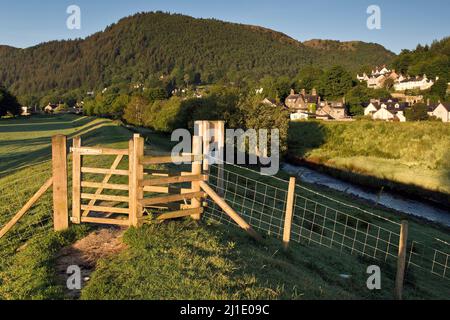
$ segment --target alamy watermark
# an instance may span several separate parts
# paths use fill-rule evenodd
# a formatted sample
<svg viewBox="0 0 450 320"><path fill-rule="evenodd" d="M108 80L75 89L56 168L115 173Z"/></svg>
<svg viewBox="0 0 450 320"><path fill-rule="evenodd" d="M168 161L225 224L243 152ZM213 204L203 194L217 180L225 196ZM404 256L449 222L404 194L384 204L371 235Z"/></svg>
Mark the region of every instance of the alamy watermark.
<svg viewBox="0 0 450 320"><path fill-rule="evenodd" d="M81 28L81 9L79 6L75 5L71 5L67 7L66 12L69 16L66 21L66 25L69 30L80 30Z"/></svg>
<svg viewBox="0 0 450 320"><path fill-rule="evenodd" d="M66 285L69 290L81 290L82 284L82 279L81 270L79 266L77 265L69 265L66 272L69 275L66 282Z"/></svg>
<svg viewBox="0 0 450 320"><path fill-rule="evenodd" d="M371 30L380 30L381 28L381 8L377 5L371 5L367 8L366 13L370 15L368 16L366 24L368 29Z"/></svg>
<svg viewBox="0 0 450 320"><path fill-rule="evenodd" d="M232 164L244 165L248 164L252 165L261 164L260 173L264 175L275 175L279 172L280 156L280 138L278 129L249 129L245 131L242 129L227 129L225 132L225 141L224 145L221 149L217 142L210 142L202 145L206 149L204 153L209 164L220 164L226 162ZM181 153L192 153L192 137L190 132L186 129L177 129L172 132L171 141L178 141L179 143L173 147L171 154L174 163L179 164L182 162L177 162L177 158ZM214 137L215 129L210 129L207 133L207 137Z"/></svg>
<svg viewBox="0 0 450 320"><path fill-rule="evenodd" d="M366 285L369 290L380 290L381 288L381 271L379 266L375 265L369 265L366 271L368 275L369 273L370 275L366 281Z"/></svg>

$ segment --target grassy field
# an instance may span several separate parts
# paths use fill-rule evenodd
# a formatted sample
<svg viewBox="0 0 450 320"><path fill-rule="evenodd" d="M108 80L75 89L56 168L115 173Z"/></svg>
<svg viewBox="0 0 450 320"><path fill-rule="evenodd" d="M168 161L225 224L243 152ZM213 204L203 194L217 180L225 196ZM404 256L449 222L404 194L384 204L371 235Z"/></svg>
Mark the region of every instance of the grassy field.
<svg viewBox="0 0 450 320"><path fill-rule="evenodd" d="M447 123L435 122L418 122L396 123L365 121L345 122L295 122L291 123L289 135L289 151L292 156L342 171L341 177L379 187L385 185L389 186L390 181L403 184L405 192L415 187L425 190L434 191L450 195L450 127ZM377 183L369 177L378 178L381 182ZM345 175L346 172L357 175Z"/></svg>
<svg viewBox="0 0 450 320"><path fill-rule="evenodd" d="M81 294L81 299L392 299L395 269L391 264L379 262L382 272L382 290L369 291L366 286L366 267L375 262L362 256L304 241L294 242L288 252L283 252L279 238L275 234L256 229L265 236L263 243L256 243L240 230L216 222L209 218L197 223L188 219L159 224L146 225L138 230L131 228L123 236L128 248L117 255L100 260ZM70 136L82 133L83 145L93 146L98 145L125 148L132 132L109 120L65 115L0 121L1 160L8 159L10 165L4 165L0 179L0 227L49 176L49 139L52 134L62 132ZM66 298L61 282L57 280L55 266L58 252L64 247L83 237L95 227L85 225L73 227L68 232L56 233L51 232L51 195L47 194L21 221L6 238L0 240L0 299L51 299ZM441 286L447 280L425 273L410 272L405 287L405 297L424 299L436 298L449 299L448 285ZM357 200L338 192L321 190L309 185L304 185L312 190L395 221L400 221L404 216ZM448 230L410 219L410 234L430 246L427 239L448 237ZM310 199L336 208L348 214L373 223L380 223L376 219L348 206L336 207L336 203L313 193L301 193ZM141 129L151 153L164 153L170 150L169 138ZM285 182L251 173L246 170L226 166L231 175L238 173L282 189L286 186ZM111 157L92 159L97 167L107 167L112 161ZM319 220L310 225L310 236L324 235L323 229L317 229ZM226 194L227 200L239 211L238 205L249 205ZM26 129L22 132L8 133L7 127L17 131L18 125ZM20 165L11 160L25 158ZM321 228L329 226L323 220ZM26 153L28 141L31 147ZM257 191L259 187L248 186ZM342 274L351 276L345 279ZM387 222L382 227L389 227Z"/></svg>

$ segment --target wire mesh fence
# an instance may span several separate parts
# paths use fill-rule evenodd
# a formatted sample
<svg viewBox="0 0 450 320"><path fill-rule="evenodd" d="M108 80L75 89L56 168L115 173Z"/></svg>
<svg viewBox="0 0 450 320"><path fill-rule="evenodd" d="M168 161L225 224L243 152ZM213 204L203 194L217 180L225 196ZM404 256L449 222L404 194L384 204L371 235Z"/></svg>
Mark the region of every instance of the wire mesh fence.
<svg viewBox="0 0 450 320"><path fill-rule="evenodd" d="M51 168L50 161L39 165L33 166L33 170L19 170L7 176L0 179L0 230L4 227L30 198L51 176ZM6 266L11 260L15 252L31 238L43 235L52 229L52 200L51 191L47 191L25 214L0 240L0 270Z"/></svg>
<svg viewBox="0 0 450 320"><path fill-rule="evenodd" d="M300 185L296 185L290 241L309 245L313 244L366 258L395 267L398 255L400 234L400 223L350 204L339 201ZM218 165L210 165L209 182L240 215L255 229L262 233L279 238L283 235L288 186L288 182L275 177L261 176L257 172L241 167L226 164L223 170L223 183L218 185ZM450 281L449 260L450 249L448 242L426 235L420 237L412 232L409 238L407 249L407 268L405 281L411 285L421 284L435 286L434 290L449 290ZM204 217L225 224L235 224L212 200L208 200L208 206ZM430 277L438 281L431 284Z"/></svg>

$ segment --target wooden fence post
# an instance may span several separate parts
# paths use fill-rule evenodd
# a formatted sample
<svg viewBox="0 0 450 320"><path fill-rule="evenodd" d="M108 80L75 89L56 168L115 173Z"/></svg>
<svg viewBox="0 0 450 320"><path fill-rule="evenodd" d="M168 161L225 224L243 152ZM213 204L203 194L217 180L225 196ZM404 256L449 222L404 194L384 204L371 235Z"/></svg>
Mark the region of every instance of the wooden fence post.
<svg viewBox="0 0 450 320"><path fill-rule="evenodd" d="M395 295L396 299L401 300L402 298L403 287L405 271L406 261L407 240L408 234L408 223L405 219L401 223L398 251L397 270L395 286Z"/></svg>
<svg viewBox="0 0 450 320"><path fill-rule="evenodd" d="M192 152L194 157L202 155L202 136L193 136L192 143ZM194 158L194 160L192 163L192 175L197 175L201 174L202 170L202 161ZM191 184L191 192L197 192L201 190L200 185L198 181L192 181ZM191 209L201 208L201 201L195 198L191 199ZM201 214L194 214L190 217L195 220L201 220Z"/></svg>
<svg viewBox="0 0 450 320"><path fill-rule="evenodd" d="M287 250L289 245L291 232L292 219L293 215L295 190L296 179L295 177L291 177L289 181L289 184L287 197L286 208L284 225L283 240L283 246L285 250Z"/></svg>
<svg viewBox="0 0 450 320"><path fill-rule="evenodd" d="M52 137L52 163L53 185L53 212L54 230L59 231L67 229L69 220L68 211L68 197L67 174L67 140L65 135L57 135Z"/></svg>
<svg viewBox="0 0 450 320"><path fill-rule="evenodd" d="M75 148L81 148L81 137L78 136L73 138L73 142L72 159L73 172L72 183L73 183L72 190L72 215L71 222L77 224L81 223L81 156L79 152Z"/></svg>
<svg viewBox="0 0 450 320"><path fill-rule="evenodd" d="M142 158L144 155L144 139L138 134L134 134L133 138L129 144L129 195L130 199L129 201L130 223L132 226L137 227L141 226L143 222L142 220L143 214L143 208L139 200L143 199L143 186L141 186L139 182L143 180L144 175L142 162Z"/></svg>

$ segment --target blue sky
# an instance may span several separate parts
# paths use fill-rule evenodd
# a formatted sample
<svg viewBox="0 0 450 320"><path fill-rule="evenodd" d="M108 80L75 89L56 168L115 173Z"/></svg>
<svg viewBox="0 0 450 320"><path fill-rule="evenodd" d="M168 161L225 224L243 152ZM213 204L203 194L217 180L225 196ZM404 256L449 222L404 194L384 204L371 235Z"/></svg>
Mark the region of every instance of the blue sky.
<svg viewBox="0 0 450 320"><path fill-rule="evenodd" d="M123 17L137 12L158 10L185 14L196 17L211 18L240 23L259 25L283 32L296 39L302 41L314 38L342 40L357 40L380 43L390 50L398 53L402 48L413 49L418 43L425 44L450 35L450 0L313 0L306 1L234 0L122 0L46 0L0 0L0 44L25 48L45 41L83 37L104 29L108 25ZM66 28L67 7L74 4L81 8L81 30L70 30ZM381 30L370 30L366 27L367 7L374 4L381 8Z"/></svg>

